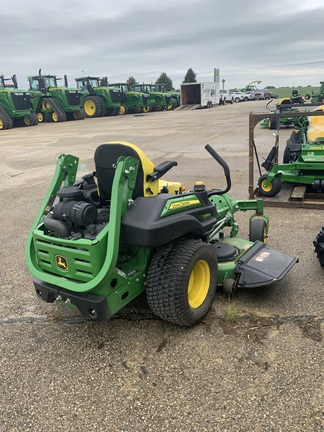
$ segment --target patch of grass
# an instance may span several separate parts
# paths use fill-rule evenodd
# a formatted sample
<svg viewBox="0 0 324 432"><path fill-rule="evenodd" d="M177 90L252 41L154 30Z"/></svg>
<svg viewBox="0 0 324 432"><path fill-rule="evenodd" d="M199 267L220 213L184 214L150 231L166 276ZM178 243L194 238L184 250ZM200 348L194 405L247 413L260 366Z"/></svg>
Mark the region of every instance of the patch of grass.
<svg viewBox="0 0 324 432"><path fill-rule="evenodd" d="M279 98L290 97L292 96L292 92L294 89L298 90L298 91L301 96L305 96L308 92L310 95L312 91L316 91L320 88L318 87L303 87L300 86L296 87L280 87L273 89L269 89L270 92L276 94Z"/></svg>
<svg viewBox="0 0 324 432"><path fill-rule="evenodd" d="M226 308L225 314L225 318L227 322L236 323L238 319L238 308L232 303L230 303Z"/></svg>

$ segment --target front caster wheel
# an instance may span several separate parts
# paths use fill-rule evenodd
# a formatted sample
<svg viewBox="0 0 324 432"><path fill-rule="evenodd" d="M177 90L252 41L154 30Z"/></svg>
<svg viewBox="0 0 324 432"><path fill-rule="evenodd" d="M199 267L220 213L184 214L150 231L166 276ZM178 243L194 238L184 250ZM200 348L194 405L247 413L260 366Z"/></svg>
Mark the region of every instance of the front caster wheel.
<svg viewBox="0 0 324 432"><path fill-rule="evenodd" d="M267 185L265 184L268 177L268 174L264 174L259 178L258 183L258 187L260 195L262 195L266 197L273 197L279 193L281 189L282 185L281 181L279 177L274 177L270 184Z"/></svg>
<svg viewBox="0 0 324 432"><path fill-rule="evenodd" d="M208 313L212 305L216 293L217 277L217 257L215 248L211 245L198 240L191 239L187 240L186 239L173 242L158 249L151 262L147 278L147 286L146 291L148 303L152 311L161 318L169 322L188 327L198 324Z"/></svg>
<svg viewBox="0 0 324 432"><path fill-rule="evenodd" d="M249 232L249 241L253 242L258 241L265 243L267 242L266 225L266 221L263 219L255 219L255 218L250 221Z"/></svg>

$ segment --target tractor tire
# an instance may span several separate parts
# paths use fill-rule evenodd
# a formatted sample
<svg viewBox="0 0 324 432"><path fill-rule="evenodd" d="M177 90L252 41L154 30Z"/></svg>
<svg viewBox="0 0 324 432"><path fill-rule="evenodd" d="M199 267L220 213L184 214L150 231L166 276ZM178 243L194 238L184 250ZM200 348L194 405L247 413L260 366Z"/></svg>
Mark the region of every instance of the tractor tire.
<svg viewBox="0 0 324 432"><path fill-rule="evenodd" d="M211 245L198 240L190 239L182 239L171 243L158 249L152 260L148 271L146 293L149 306L154 313L161 318L169 322L179 325L189 327L198 324L208 313L213 303L216 292L217 282L217 256L215 248Z"/></svg>
<svg viewBox="0 0 324 432"><path fill-rule="evenodd" d="M144 106L143 109L143 113L149 113L150 111L150 107L148 106Z"/></svg>
<svg viewBox="0 0 324 432"><path fill-rule="evenodd" d="M106 116L114 116L119 114L119 110L116 108L107 108L106 111Z"/></svg>
<svg viewBox="0 0 324 432"><path fill-rule="evenodd" d="M121 105L119 111L119 115L124 115L128 113L128 109L125 105Z"/></svg>
<svg viewBox="0 0 324 432"><path fill-rule="evenodd" d="M255 218L250 221L249 230L249 241L253 242L258 241L259 241L266 244L267 240L266 231L266 221L263 219L257 219Z"/></svg>
<svg viewBox="0 0 324 432"><path fill-rule="evenodd" d="M83 107L88 118L100 117L101 113L101 104L98 97L96 96L87 96L85 98Z"/></svg>
<svg viewBox="0 0 324 432"><path fill-rule="evenodd" d="M42 113L40 112L38 113L37 114L37 118L39 123L42 123L44 121L44 117Z"/></svg>
<svg viewBox="0 0 324 432"><path fill-rule="evenodd" d="M267 197L273 197L279 193L281 189L282 185L282 183L279 177L274 177L271 183L267 186L265 186L265 183L268 177L268 174L264 174L259 178L258 183L258 188L260 195Z"/></svg>
<svg viewBox="0 0 324 432"><path fill-rule="evenodd" d="M35 126L39 123L37 115L35 113L31 113L30 115L24 117L23 120L23 124L26 126Z"/></svg>
<svg viewBox="0 0 324 432"><path fill-rule="evenodd" d="M77 110L73 112L73 119L78 120L84 120L86 118L86 114L83 108L79 109L81 110Z"/></svg>
<svg viewBox="0 0 324 432"><path fill-rule="evenodd" d="M106 105L102 97L98 96L99 104L100 102L101 110L100 117L103 117L107 115L106 110Z"/></svg>
<svg viewBox="0 0 324 432"><path fill-rule="evenodd" d="M141 113L142 109L141 107L136 106L134 109L134 113L136 114Z"/></svg>
<svg viewBox="0 0 324 432"><path fill-rule="evenodd" d="M0 130L10 129L13 128L13 121L11 117L9 116L3 106L0 103Z"/></svg>
<svg viewBox="0 0 324 432"><path fill-rule="evenodd" d="M63 110L59 109L52 112L51 116L51 120L54 122L65 122L67 120L67 116L65 112Z"/></svg>

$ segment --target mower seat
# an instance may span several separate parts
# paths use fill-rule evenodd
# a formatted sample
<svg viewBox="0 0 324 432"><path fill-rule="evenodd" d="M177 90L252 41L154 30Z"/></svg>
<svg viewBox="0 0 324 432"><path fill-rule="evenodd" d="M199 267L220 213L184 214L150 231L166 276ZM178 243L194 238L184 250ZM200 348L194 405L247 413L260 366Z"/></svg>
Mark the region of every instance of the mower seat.
<svg viewBox="0 0 324 432"><path fill-rule="evenodd" d="M309 119L309 124L307 132L307 141L309 142L324 141L324 116L310 116ZM313 110L316 111L324 111L324 105L323 105Z"/></svg>
<svg viewBox="0 0 324 432"><path fill-rule="evenodd" d="M292 103L292 100L289 98L284 98L282 99L281 99L277 105L287 105Z"/></svg>
<svg viewBox="0 0 324 432"><path fill-rule="evenodd" d="M164 162L156 167L150 159L136 146L130 143L124 142L109 142L99 146L95 152L94 159L96 170L96 175L98 183L98 190L101 202L103 203L111 200L111 191L116 167L118 159L122 156L126 157L130 156L136 158L139 162L138 174L132 198L135 199L139 197L149 197L156 196L159 192L159 178L163 175L173 166L177 165L177 162L173 161Z"/></svg>

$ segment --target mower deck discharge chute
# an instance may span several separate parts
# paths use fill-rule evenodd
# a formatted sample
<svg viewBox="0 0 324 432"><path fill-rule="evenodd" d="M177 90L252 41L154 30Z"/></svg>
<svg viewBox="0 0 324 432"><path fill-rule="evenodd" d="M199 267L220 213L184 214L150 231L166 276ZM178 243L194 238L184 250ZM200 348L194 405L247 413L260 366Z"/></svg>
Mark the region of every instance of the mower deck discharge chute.
<svg viewBox="0 0 324 432"><path fill-rule="evenodd" d="M92 319L108 319L145 290L150 309L159 317L170 322L185 326L195 325L205 317L212 306L217 286L222 287L225 292L231 293L237 288L247 288L268 285L283 278L298 260L265 245L269 224L268 216L264 214L262 200L232 200L227 193L231 185L229 168L223 159L207 144L206 149L223 167L227 183L225 190L213 189L209 191L198 181L191 192L184 193L180 183L161 180L162 176L178 163L167 160L156 167L137 146L124 142L111 142L99 146L95 153L95 172L86 175L80 180L76 180L78 157L63 154L59 157L53 180L32 227L26 245L26 259L28 267L33 276L37 295L46 302L60 301L79 310L81 314ZM249 241L237 237L239 229L234 217L236 211L251 211Z"/></svg>

